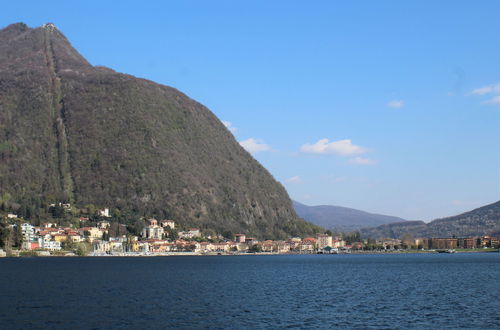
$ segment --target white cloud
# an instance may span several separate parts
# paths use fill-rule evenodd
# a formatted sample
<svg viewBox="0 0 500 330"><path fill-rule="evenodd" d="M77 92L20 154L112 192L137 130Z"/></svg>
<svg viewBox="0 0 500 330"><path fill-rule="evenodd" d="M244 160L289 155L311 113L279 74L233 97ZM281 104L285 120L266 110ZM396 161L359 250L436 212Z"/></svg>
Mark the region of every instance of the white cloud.
<svg viewBox="0 0 500 330"><path fill-rule="evenodd" d="M488 100L483 102L483 104L496 105L500 105L500 95L496 96Z"/></svg>
<svg viewBox="0 0 500 330"><path fill-rule="evenodd" d="M352 144L352 140L348 139L341 140L329 142L329 140L325 138L320 140L313 144L304 144L300 149L301 151L306 153L323 154L334 154L344 156L359 154L363 154L369 151L366 148Z"/></svg>
<svg viewBox="0 0 500 330"><path fill-rule="evenodd" d="M348 161L350 164L359 165L374 165L378 163L378 161L376 160L371 159L362 157L356 157L354 158L353 158Z"/></svg>
<svg viewBox="0 0 500 330"><path fill-rule="evenodd" d="M222 121L222 122L230 132L234 134L235 132L236 134L237 129L231 122L227 121Z"/></svg>
<svg viewBox="0 0 500 330"><path fill-rule="evenodd" d="M295 184L299 184L303 183L303 181L301 177L299 176L294 176L286 180L287 183Z"/></svg>
<svg viewBox="0 0 500 330"><path fill-rule="evenodd" d="M500 83L496 84L485 86L478 88L475 89L470 92L469 95L484 95L492 93L499 94L500 92Z"/></svg>
<svg viewBox="0 0 500 330"><path fill-rule="evenodd" d="M249 152L254 153L271 150L271 147L268 145L253 138L249 138L249 139L242 141L239 142L241 146Z"/></svg>
<svg viewBox="0 0 500 330"><path fill-rule="evenodd" d="M404 101L402 100L393 100L389 102L388 101L387 106L388 106L392 108L402 108L404 105Z"/></svg>

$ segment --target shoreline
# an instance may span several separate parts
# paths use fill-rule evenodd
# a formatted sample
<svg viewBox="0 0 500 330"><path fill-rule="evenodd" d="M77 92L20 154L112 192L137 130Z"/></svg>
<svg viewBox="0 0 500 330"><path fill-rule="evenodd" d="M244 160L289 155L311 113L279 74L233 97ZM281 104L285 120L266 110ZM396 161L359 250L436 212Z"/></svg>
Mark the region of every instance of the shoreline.
<svg viewBox="0 0 500 330"><path fill-rule="evenodd" d="M470 250L456 250L452 252L448 252L433 250L423 250L387 251L355 251L340 253L332 253L328 254L318 253L285 253L267 252L245 253L219 253L215 252L211 253L195 252L179 252L157 253L127 252L120 252L108 254L92 254L81 256L75 254L69 251L64 254L45 254L47 253L38 254L34 251L26 255L12 254L1 257L2 258L54 258L77 257L89 258L114 257L128 257L132 258L151 257L170 257L193 256L257 256L300 255L391 255L414 254L453 254L476 253L499 253L500 250L496 249L472 249ZM41 252L49 252L47 251L38 251Z"/></svg>

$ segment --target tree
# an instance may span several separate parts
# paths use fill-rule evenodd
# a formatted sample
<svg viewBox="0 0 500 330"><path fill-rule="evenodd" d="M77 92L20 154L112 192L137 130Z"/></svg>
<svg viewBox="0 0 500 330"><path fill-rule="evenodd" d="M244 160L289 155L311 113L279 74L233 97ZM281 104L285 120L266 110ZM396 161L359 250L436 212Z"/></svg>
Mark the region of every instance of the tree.
<svg viewBox="0 0 500 330"><path fill-rule="evenodd" d="M85 242L81 242L79 243L78 243L75 250L75 254L79 256L85 256L90 252L91 248L91 247L90 243Z"/></svg>
<svg viewBox="0 0 500 330"><path fill-rule="evenodd" d="M62 242L62 248L66 250L73 250L75 247L76 246L72 239L69 237L67 237L65 241Z"/></svg>
<svg viewBox="0 0 500 330"><path fill-rule="evenodd" d="M262 247L260 245L256 244L255 244L251 246L248 251L251 252L255 253L262 252Z"/></svg>
<svg viewBox="0 0 500 330"><path fill-rule="evenodd" d="M173 241L177 240L179 236L178 235L178 231L169 227L165 227L165 232L167 237L172 241Z"/></svg>
<svg viewBox="0 0 500 330"><path fill-rule="evenodd" d="M0 248L6 249L10 248L10 242L11 230L6 222L2 221L0 221Z"/></svg>
<svg viewBox="0 0 500 330"><path fill-rule="evenodd" d="M234 235L232 231L228 230L227 230L223 232L222 235L225 238L229 239L233 239L234 237Z"/></svg>
<svg viewBox="0 0 500 330"><path fill-rule="evenodd" d="M144 220L140 219L139 220L135 220L128 228L129 231L133 234L138 236L141 235L143 230L146 225Z"/></svg>
<svg viewBox="0 0 500 330"><path fill-rule="evenodd" d="M55 206L51 207L49 211L55 219L56 218L63 218L64 216L65 211L63 207L61 205L57 204Z"/></svg>
<svg viewBox="0 0 500 330"><path fill-rule="evenodd" d="M18 248L21 248L23 241L23 237L21 223L20 221L17 221L14 233L14 237L13 242L14 240L14 246Z"/></svg>

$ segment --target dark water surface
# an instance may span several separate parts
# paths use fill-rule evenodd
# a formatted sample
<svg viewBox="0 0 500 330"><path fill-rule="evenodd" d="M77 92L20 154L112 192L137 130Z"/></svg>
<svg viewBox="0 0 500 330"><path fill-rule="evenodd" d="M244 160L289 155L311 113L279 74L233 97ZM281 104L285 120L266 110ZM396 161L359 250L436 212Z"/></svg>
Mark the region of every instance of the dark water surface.
<svg viewBox="0 0 500 330"><path fill-rule="evenodd" d="M351 328L500 328L500 255L496 253L469 254L354 255L166 257L124 258L0 258L0 329L35 328L131 328L144 329L174 327L179 328L330 328L334 327Z"/></svg>

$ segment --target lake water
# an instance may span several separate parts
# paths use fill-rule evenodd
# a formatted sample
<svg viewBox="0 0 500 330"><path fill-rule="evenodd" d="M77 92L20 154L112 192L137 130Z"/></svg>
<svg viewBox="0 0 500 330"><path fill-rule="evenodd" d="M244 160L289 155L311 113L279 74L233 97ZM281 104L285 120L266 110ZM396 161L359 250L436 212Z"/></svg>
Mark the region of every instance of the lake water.
<svg viewBox="0 0 500 330"><path fill-rule="evenodd" d="M118 258L0 258L0 329L37 328L90 328L94 329L131 328L145 329L174 327L179 328L349 328L500 328L500 253L476 253L470 254L330 255L175 257Z"/></svg>

